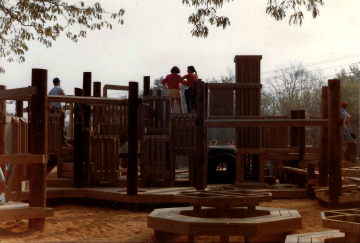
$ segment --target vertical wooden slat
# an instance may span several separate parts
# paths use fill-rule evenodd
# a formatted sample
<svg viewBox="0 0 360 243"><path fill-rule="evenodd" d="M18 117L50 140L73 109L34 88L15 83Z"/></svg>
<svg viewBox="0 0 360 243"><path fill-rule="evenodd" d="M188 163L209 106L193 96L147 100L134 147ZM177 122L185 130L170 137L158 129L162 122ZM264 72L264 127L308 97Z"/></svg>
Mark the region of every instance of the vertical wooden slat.
<svg viewBox="0 0 360 243"><path fill-rule="evenodd" d="M151 177L154 177L156 175L155 172L156 168L155 167L155 157L156 159L155 152L156 152L155 141L154 137L149 137L150 141L151 155L150 162L149 160L150 165L150 169Z"/></svg>

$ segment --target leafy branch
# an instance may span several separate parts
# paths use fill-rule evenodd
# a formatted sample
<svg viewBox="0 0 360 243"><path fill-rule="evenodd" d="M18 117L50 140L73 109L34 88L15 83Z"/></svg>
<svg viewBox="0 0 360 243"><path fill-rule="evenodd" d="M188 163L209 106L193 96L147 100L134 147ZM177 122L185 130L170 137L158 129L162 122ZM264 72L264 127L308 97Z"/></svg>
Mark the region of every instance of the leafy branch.
<svg viewBox="0 0 360 243"><path fill-rule="evenodd" d="M65 36L75 42L81 38L85 38L88 30L100 30L105 27L112 30L112 24L106 19L106 15L115 20L118 19L119 24L125 23L122 17L125 12L122 8L116 13L107 12L98 2L91 6L85 6L84 1L77 4L69 4L61 0L16 0L14 5L12 0L0 0L0 58L7 58L7 61L13 62L15 57L17 61L21 63L25 61L25 52L29 49L27 45L28 42L35 39L43 44L48 48L52 46L52 42L56 40L67 27L74 25L80 26L80 30L76 33L73 33L68 30ZM4 73L4 69L0 66L0 73Z"/></svg>

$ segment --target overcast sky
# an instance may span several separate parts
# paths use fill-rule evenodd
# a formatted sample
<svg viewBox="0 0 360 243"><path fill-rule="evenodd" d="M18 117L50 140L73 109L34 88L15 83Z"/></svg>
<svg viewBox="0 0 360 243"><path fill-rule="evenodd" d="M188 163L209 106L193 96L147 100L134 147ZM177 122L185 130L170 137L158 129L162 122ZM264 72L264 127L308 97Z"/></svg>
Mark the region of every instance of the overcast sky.
<svg viewBox="0 0 360 243"><path fill-rule="evenodd" d="M63 35L49 49L35 41L29 43L30 50L25 54L26 62L21 64L15 63L7 63L5 59L0 59L1 64L6 70L6 74L0 74L0 84L6 85L8 89L28 86L31 82L31 68L39 68L48 69L49 87L52 88L52 78L59 77L67 94L74 94L74 87L82 87L82 73L88 71L92 72L93 81L100 81L104 84L126 85L130 81L138 81L142 87L143 76L151 76L151 81L169 73L172 66L180 66L181 74L185 74L187 66L194 65L202 79L216 77L227 74L227 68L234 68L234 55L262 55L261 67L263 79L270 77L267 73L291 62L301 62L307 64L322 61L332 61L317 65L307 67L311 70L322 68L325 76L333 75L342 68L360 60L360 0L325 0L325 6L320 8L320 15L315 19L306 11L303 26L289 26L288 19L278 22L266 14L267 0L237 0L224 6L218 13L230 17L231 25L224 30L211 26L208 39L191 37L192 25L187 23L187 18L194 9L181 4L182 0L98 0L106 10L116 12L121 8L125 8L124 25L113 23L113 30L87 31L87 38L74 43ZM92 4L97 1L85 1L85 4ZM112 97L118 96L118 93L111 93ZM75 27L69 29L76 31Z"/></svg>

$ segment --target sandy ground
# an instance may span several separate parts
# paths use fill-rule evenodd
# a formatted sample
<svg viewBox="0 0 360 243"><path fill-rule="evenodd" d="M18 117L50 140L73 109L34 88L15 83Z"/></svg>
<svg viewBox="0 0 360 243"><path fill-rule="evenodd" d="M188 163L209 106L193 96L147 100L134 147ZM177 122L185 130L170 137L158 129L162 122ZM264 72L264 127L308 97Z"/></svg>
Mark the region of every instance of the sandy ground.
<svg viewBox="0 0 360 243"><path fill-rule="evenodd" d="M55 217L46 219L46 227L43 231L35 232L27 230L27 221L0 223L0 242L155 242L154 234L153 230L147 228L147 215L151 212L130 212L125 210L123 206L107 205L97 201L96 204L92 203L86 206L75 203L62 205L51 205L55 213ZM302 229L292 232L293 233L299 233L323 231L328 230L321 227L320 212L329 210L327 208L318 204L316 200L302 199L304 200L277 200L267 203L262 203L261 206L266 206L293 209L297 209L302 217ZM188 239L184 236L178 236L174 235L165 237L165 242L183 242ZM284 241L284 236L256 238L255 240L259 242ZM218 242L220 237L204 237L195 237L195 242ZM243 237L230 237L230 242L243 242Z"/></svg>

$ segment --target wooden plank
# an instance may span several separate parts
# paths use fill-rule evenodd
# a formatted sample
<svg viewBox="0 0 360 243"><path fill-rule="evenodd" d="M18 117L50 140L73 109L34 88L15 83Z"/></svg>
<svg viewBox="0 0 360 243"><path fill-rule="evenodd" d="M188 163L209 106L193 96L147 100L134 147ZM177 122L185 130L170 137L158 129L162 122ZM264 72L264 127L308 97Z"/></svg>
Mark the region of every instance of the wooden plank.
<svg viewBox="0 0 360 243"><path fill-rule="evenodd" d="M0 165L3 164L44 164L46 163L45 159L45 155L35 154L15 154L13 155L0 155Z"/></svg>
<svg viewBox="0 0 360 243"><path fill-rule="evenodd" d="M12 89L0 90L0 100L18 100L27 99L26 97L28 96L37 95L38 91L38 87L36 86L30 86L32 87L20 88Z"/></svg>
<svg viewBox="0 0 360 243"><path fill-rule="evenodd" d="M208 127L286 127L297 126L295 127L302 126L327 126L329 120L325 119L311 119L313 120L307 119L291 119L293 120L285 119L279 119L275 120L271 119L251 119L247 120L243 119L244 120L205 120L205 126Z"/></svg>

